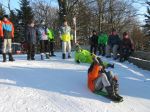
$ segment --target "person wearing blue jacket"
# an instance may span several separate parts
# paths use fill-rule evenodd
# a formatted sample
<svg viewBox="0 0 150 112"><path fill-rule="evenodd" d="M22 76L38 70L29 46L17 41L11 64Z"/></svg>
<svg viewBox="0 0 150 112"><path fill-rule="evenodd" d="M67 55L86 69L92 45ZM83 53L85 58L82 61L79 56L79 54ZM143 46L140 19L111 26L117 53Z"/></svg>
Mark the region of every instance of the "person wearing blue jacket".
<svg viewBox="0 0 150 112"><path fill-rule="evenodd" d="M107 47L106 45L106 56L107 58L111 57L111 49L113 54L113 59L116 60L117 59L117 55L119 47L121 40L115 29L113 29L111 35L109 35Z"/></svg>

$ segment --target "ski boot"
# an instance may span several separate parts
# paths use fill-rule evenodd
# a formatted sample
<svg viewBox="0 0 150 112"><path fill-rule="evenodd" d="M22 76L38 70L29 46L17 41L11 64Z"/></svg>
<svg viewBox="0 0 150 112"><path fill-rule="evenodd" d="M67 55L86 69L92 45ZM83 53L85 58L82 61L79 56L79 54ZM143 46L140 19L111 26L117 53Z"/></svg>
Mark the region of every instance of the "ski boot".
<svg viewBox="0 0 150 112"><path fill-rule="evenodd" d="M9 53L9 61L13 61L11 62L15 61L13 58L12 53Z"/></svg>
<svg viewBox="0 0 150 112"><path fill-rule="evenodd" d="M41 60L44 60L44 53L41 53Z"/></svg>
<svg viewBox="0 0 150 112"><path fill-rule="evenodd" d="M3 62L6 62L6 53L3 53Z"/></svg>
<svg viewBox="0 0 150 112"><path fill-rule="evenodd" d="M71 59L71 55L69 53L68 55L68 59Z"/></svg>
<svg viewBox="0 0 150 112"><path fill-rule="evenodd" d="M62 59L66 59L66 54L64 52L62 55Z"/></svg>
<svg viewBox="0 0 150 112"><path fill-rule="evenodd" d="M50 59L49 53L46 53L46 59Z"/></svg>

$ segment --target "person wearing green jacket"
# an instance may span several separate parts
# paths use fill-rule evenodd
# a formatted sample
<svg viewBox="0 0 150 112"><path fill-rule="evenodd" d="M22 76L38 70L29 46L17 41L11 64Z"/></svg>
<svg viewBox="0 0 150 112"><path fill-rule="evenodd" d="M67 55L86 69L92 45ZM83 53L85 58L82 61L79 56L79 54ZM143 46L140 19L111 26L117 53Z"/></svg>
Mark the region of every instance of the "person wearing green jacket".
<svg viewBox="0 0 150 112"><path fill-rule="evenodd" d="M80 63L89 63L89 64L93 63L93 58L98 57L94 54L92 54L87 50L83 49L78 45L76 45L75 52L75 62ZM104 67L107 68L109 67L114 68L114 64L112 64L105 62L101 61L103 62L101 62Z"/></svg>
<svg viewBox="0 0 150 112"><path fill-rule="evenodd" d="M99 51L99 55L105 56L105 50L107 43L108 39L108 35L105 33L103 32L102 31L98 37L98 43Z"/></svg>
<svg viewBox="0 0 150 112"><path fill-rule="evenodd" d="M54 46L55 42L54 37L54 31L52 29L48 28L47 31L48 38L49 44L50 49L49 47L50 56L56 56L54 53Z"/></svg>

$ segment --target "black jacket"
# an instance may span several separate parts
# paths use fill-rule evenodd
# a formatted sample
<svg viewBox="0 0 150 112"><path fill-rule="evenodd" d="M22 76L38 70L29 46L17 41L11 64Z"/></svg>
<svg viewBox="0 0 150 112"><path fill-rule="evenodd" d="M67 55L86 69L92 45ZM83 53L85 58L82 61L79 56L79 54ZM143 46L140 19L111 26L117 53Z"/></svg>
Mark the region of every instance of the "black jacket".
<svg viewBox="0 0 150 112"><path fill-rule="evenodd" d="M90 37L90 44L94 46L97 46L98 44L98 36L96 35L92 35L94 36Z"/></svg>
<svg viewBox="0 0 150 112"><path fill-rule="evenodd" d="M121 40L118 35L110 35L108 39L108 45L112 46L116 45L120 45Z"/></svg>
<svg viewBox="0 0 150 112"><path fill-rule="evenodd" d="M36 44L37 40L37 29L35 27L31 27L29 26L26 33L26 42Z"/></svg>
<svg viewBox="0 0 150 112"><path fill-rule="evenodd" d="M129 38L123 38L121 42L120 47L122 49L128 49L132 50L133 49L133 45L131 39Z"/></svg>

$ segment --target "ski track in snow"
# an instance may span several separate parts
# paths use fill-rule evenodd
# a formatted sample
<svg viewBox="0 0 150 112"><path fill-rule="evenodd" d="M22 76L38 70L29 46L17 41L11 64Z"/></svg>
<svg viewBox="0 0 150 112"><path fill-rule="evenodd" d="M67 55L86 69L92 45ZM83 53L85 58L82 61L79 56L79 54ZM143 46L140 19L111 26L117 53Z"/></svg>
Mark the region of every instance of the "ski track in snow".
<svg viewBox="0 0 150 112"><path fill-rule="evenodd" d="M26 61L26 55L21 55L15 56L16 61L12 62L2 63L2 58L0 55L0 112L150 112L150 71L143 70L128 62L122 63L109 59L104 58L102 59L111 63L115 63L115 68L111 69L114 73L118 75L119 79L120 87L120 93L124 98L124 102L120 103L115 103L101 96L96 95L90 92L87 87L87 71L90 64L76 64L73 59L63 60L61 58L61 53L57 53L57 57L53 57L49 60L40 61L40 56L36 54L36 61Z"/></svg>

